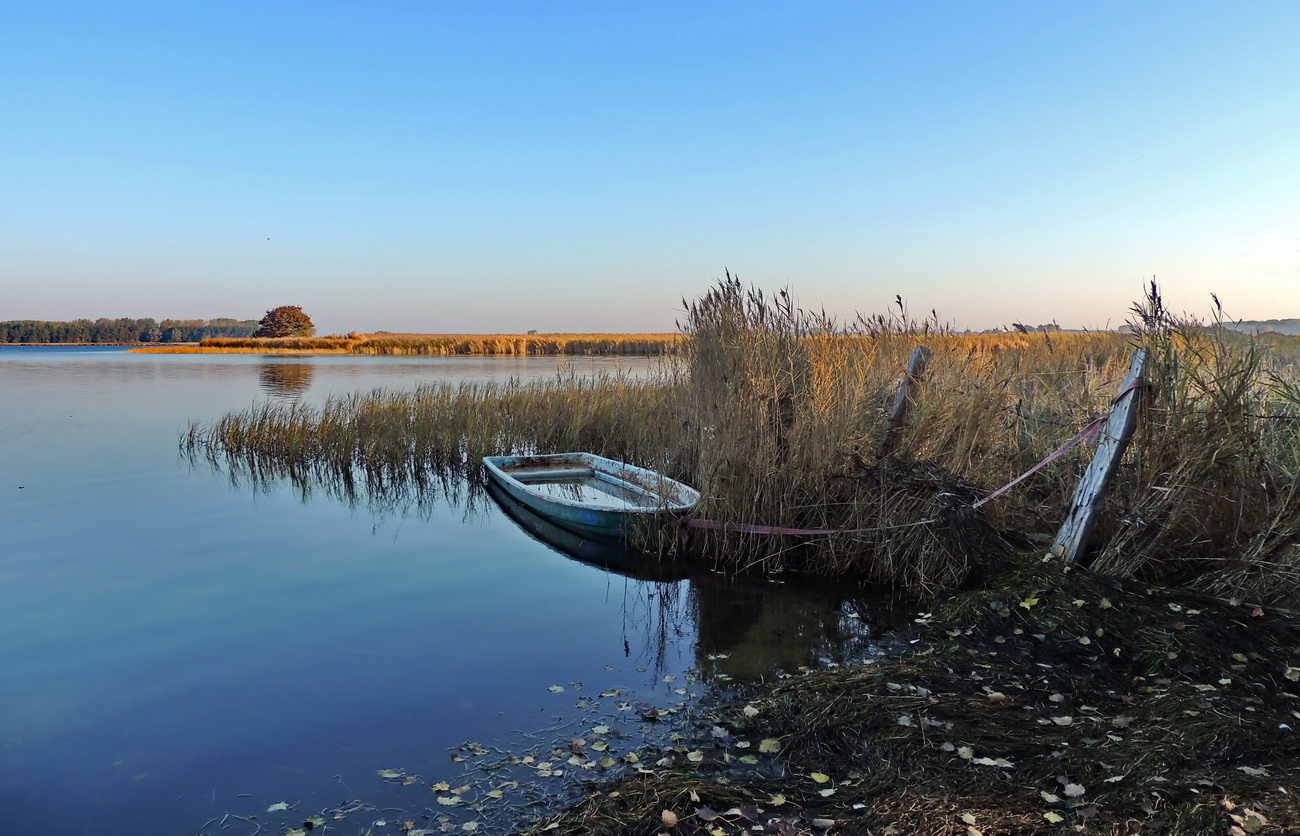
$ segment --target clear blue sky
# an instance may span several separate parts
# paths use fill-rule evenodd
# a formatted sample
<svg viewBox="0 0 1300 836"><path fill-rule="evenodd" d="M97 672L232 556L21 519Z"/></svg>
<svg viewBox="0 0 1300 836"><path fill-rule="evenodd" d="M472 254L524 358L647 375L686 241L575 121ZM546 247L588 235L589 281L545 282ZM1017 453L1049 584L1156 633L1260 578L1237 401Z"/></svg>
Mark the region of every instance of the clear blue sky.
<svg viewBox="0 0 1300 836"><path fill-rule="evenodd" d="M0 5L0 319L120 316L256 318L275 304L301 304L324 331L672 331L682 296L698 295L727 268L764 288L792 287L802 304L844 314L882 310L900 293L915 312L933 309L962 329L1057 320L1063 327L1117 325L1152 274L1177 309L1207 313L1212 290L1237 318L1300 317L1300 2L1271 2L585 2L92 2L6 2Z"/></svg>

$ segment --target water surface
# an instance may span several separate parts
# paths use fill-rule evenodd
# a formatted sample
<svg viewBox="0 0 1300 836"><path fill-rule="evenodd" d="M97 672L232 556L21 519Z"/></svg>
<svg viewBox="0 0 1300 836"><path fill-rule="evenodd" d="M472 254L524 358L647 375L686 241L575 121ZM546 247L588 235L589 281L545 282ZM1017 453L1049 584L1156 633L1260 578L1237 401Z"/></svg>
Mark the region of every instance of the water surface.
<svg viewBox="0 0 1300 836"><path fill-rule="evenodd" d="M619 700L668 706L681 701L689 670L702 664L739 679L767 676L844 651L865 634L834 597L730 584L722 579L663 577L631 565L620 573L582 562L581 546L556 551L542 534L483 499L472 508L437 501L411 516L380 515L321 496L305 501L287 484L255 490L178 456L178 432L191 419L206 421L264 398L321 399L332 394L437 381L531 378L605 370L648 371L650 361L620 359L303 357L240 355L138 355L111 348L3 348L0 359L0 833L215 834L226 814L253 815L272 833L282 824L264 811L279 800L297 805L283 820L359 798L376 808L337 823L340 832L400 833L394 812L430 807L429 783L461 773L449 751L468 740L513 750L594 712L617 710L598 694L619 690ZM382 768L420 775L420 784L406 788L375 775Z"/></svg>

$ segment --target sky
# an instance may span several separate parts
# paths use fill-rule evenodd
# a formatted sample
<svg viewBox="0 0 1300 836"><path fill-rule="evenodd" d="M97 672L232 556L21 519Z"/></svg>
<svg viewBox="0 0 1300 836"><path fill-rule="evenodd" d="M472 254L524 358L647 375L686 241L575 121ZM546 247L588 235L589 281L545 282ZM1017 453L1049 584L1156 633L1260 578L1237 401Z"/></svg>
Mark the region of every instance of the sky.
<svg viewBox="0 0 1300 836"><path fill-rule="evenodd" d="M843 317L886 310L900 294L913 314L932 311L959 330L1054 322L1064 327L1116 327L1154 276L1172 309L1207 315L1215 292L1232 318L1300 318L1300 2L1276 2L677 2L433 0L179 3L11 1L0 2L0 319L259 317L274 305L300 304L323 332L653 332L674 330L683 306L728 272L766 290L790 289L801 304Z"/></svg>

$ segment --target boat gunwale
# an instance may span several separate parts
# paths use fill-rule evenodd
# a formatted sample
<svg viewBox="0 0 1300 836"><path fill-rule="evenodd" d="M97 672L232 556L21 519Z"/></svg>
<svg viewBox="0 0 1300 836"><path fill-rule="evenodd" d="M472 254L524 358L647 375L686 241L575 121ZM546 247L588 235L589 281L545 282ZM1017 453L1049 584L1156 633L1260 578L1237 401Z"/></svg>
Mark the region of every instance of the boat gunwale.
<svg viewBox="0 0 1300 836"><path fill-rule="evenodd" d="M485 456L482 461L490 476L506 487L512 486L534 498L541 503L596 512L640 516L668 513L678 514L689 512L701 499L699 491L681 482L651 470L586 452L552 454L505 456ZM561 500L532 489L529 483L516 477L509 466L513 463L537 461L536 472L576 471L572 464L575 460L583 462L592 475L617 486L656 499L656 504L652 506L621 508L611 508L607 505L573 500ZM651 486L666 487L666 491L656 490ZM566 464L567 468L555 467L557 463ZM647 481L642 482L627 476L638 477Z"/></svg>

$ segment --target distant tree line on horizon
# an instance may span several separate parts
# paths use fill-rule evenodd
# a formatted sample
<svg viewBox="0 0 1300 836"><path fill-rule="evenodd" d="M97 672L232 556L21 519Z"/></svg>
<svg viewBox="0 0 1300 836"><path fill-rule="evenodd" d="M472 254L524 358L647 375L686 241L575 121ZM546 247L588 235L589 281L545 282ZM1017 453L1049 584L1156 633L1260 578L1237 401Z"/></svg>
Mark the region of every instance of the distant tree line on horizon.
<svg viewBox="0 0 1300 836"><path fill-rule="evenodd" d="M22 320L0 321L0 343L76 343L99 344L150 342L168 343L193 342L216 337L251 337L259 328L258 320L239 320L231 318L197 319L163 319L101 318L96 320L50 321Z"/></svg>

